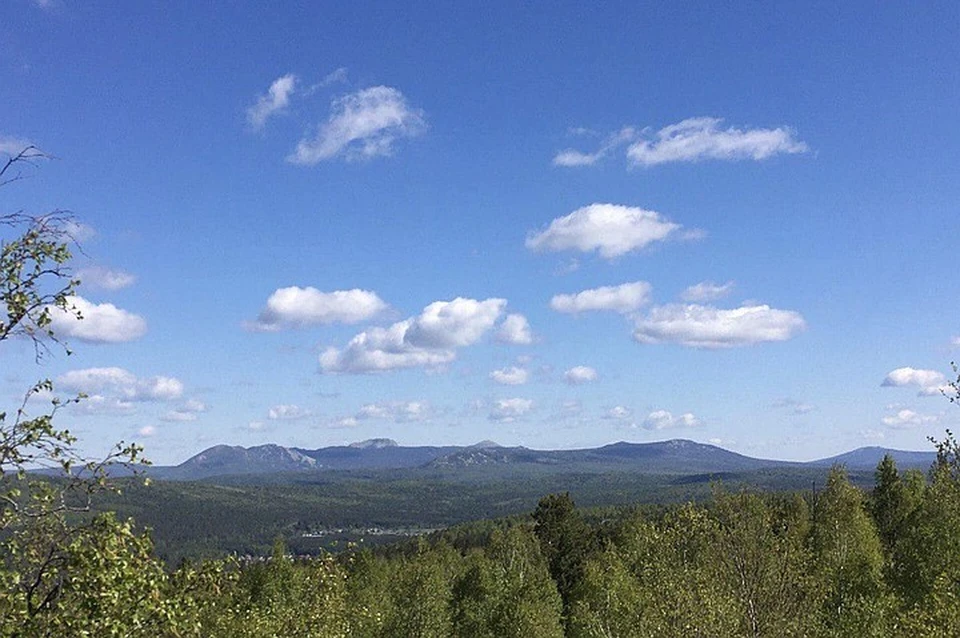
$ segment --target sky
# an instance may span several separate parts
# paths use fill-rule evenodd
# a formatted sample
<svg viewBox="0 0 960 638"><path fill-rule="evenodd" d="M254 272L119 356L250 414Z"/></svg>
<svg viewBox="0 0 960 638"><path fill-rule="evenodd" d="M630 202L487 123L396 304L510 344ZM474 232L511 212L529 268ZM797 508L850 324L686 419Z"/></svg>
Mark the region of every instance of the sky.
<svg viewBox="0 0 960 638"><path fill-rule="evenodd" d="M82 283L72 301L85 318L53 317L74 354L54 353L37 363L27 341L0 342L0 402L10 410L37 379L53 379L58 396L88 395L55 418L78 435L82 453L100 456L119 440L140 442L153 462L173 465L214 444L316 447L387 436L404 445L498 443L546 450L686 438L765 458L812 460L869 444L919 450L960 422L960 411L943 396L960 348L960 278L955 277L960 221L960 7L955 3L804 2L277 3L8 0L0 6L0 158L33 144L50 156L0 190L0 213L69 210L76 216L74 269ZM43 412L49 395L31 400L32 413Z"/></svg>

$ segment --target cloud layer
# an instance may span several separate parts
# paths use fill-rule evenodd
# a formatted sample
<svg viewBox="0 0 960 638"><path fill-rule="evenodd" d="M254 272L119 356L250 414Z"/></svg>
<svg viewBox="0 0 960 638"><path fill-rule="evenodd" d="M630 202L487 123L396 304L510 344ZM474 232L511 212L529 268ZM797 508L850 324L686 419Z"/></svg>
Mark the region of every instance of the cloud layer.
<svg viewBox="0 0 960 638"><path fill-rule="evenodd" d="M644 428L652 430L657 430L698 427L702 425L702 421L693 414L689 412L674 416L671 412L664 410L657 410L648 414L643 423Z"/></svg>
<svg viewBox="0 0 960 638"><path fill-rule="evenodd" d="M734 282L729 281L724 284L717 284L711 281L705 281L688 287L681 293L680 297L683 301L697 303L713 301L727 296L734 289Z"/></svg>
<svg viewBox="0 0 960 638"><path fill-rule="evenodd" d="M806 152L808 148L806 144L796 139L793 130L784 127L772 129L756 128L752 129L720 128L723 119L710 117L689 118L676 124L664 127L647 139L640 140L630 145L627 150L627 157L634 165L649 166L672 162L695 162L705 160L762 160L778 154L793 154Z"/></svg>
<svg viewBox="0 0 960 638"><path fill-rule="evenodd" d="M81 282L82 286L101 290L114 291L122 289L133 285L136 281L136 276L121 270L108 268L101 266L91 266L77 271L77 277Z"/></svg>
<svg viewBox="0 0 960 638"><path fill-rule="evenodd" d="M696 117L666 126L654 132L648 130L640 131L632 127L625 127L606 138L597 151L589 153L567 148L553 157L554 166L577 167L593 165L617 149L626 146L626 157L631 164L647 167L672 162L696 162L706 160L749 160L760 161L779 154L794 154L807 152L809 148L805 143L797 139L793 130L787 127L738 129L733 127L721 129L722 119L711 117Z"/></svg>
<svg viewBox="0 0 960 638"><path fill-rule="evenodd" d="M118 367L102 367L73 370L69 371L57 378L55 387L71 392L82 393L88 396L80 404L80 410L90 413L105 413L122 414L134 412L134 403L143 402L162 402L178 400L184 392L184 384L177 378L165 376L141 378L129 371Z"/></svg>
<svg viewBox="0 0 960 638"><path fill-rule="evenodd" d="M626 314L636 311L649 302L652 286L643 280L614 286L607 286L589 289L573 294L558 294L551 298L550 307L557 312L566 313L577 313L591 311L611 311Z"/></svg>
<svg viewBox="0 0 960 638"><path fill-rule="evenodd" d="M798 312L775 309L765 305L750 305L728 310L693 304L670 304L653 308L649 313L637 319L634 336L637 341L643 343L675 343L686 346L709 349L742 346L765 342L785 341L801 333L807 327L803 318Z"/></svg>
<svg viewBox="0 0 960 638"><path fill-rule="evenodd" d="M347 160L359 160L392 155L397 139L415 137L427 129L423 112L408 105L405 96L397 89L385 86L374 86L346 95L333 101L329 118L320 128L315 137L301 139L294 151L287 159L293 164L312 165L343 155Z"/></svg>

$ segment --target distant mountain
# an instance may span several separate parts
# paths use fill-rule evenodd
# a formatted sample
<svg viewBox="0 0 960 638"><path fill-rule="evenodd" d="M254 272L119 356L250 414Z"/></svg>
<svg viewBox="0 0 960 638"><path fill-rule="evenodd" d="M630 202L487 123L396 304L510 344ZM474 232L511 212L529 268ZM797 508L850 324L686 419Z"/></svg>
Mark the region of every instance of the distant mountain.
<svg viewBox="0 0 960 638"><path fill-rule="evenodd" d="M756 459L725 450L715 446L680 439L653 443L636 443L620 442L592 449L541 451L521 447L471 448L460 449L431 461L427 466L434 468L467 467L484 465L527 464L546 466L562 466L573 471L631 471L664 474L697 474L701 473L745 471L768 467L795 465L787 462Z"/></svg>
<svg viewBox="0 0 960 638"><path fill-rule="evenodd" d="M838 456L802 463L753 458L710 445L680 439L649 443L618 442L597 448L569 450L534 450L523 447L503 447L491 441L485 441L469 446L401 446L391 439L377 438L347 445L313 449L289 448L271 444L248 448L222 445L209 448L175 467L152 467L148 473L153 477L174 480L196 480L229 475L260 475L303 472L421 469L443 472L469 468L487 468L492 472L508 468L515 471L582 472L587 473L620 472L679 475L730 473L772 468L827 467L841 463L852 470L872 470L887 453L892 454L901 469L927 469L935 459L935 453L903 451L876 447L861 448Z"/></svg>
<svg viewBox="0 0 960 638"><path fill-rule="evenodd" d="M252 474L268 472L288 472L315 469L317 465L316 460L293 449L273 444L268 444L249 448L237 446L218 445L207 449L175 467L149 469L149 474L168 479L190 480L222 475L243 474Z"/></svg>
<svg viewBox="0 0 960 638"><path fill-rule="evenodd" d="M809 465L818 466L829 466L840 463L849 469L874 469L887 453L891 455L900 470L909 469L916 469L927 470L936 460L936 452L906 451L873 446L859 448L836 456L809 462Z"/></svg>

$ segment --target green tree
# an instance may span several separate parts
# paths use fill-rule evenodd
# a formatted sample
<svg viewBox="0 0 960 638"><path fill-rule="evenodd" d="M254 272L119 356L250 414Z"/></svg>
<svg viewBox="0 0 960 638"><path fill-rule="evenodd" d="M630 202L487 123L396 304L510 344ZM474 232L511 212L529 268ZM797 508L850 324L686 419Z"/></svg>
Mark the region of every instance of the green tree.
<svg viewBox="0 0 960 638"><path fill-rule="evenodd" d="M0 412L0 605L0 619L23 625L27 636L32 628L56 627L71 615L92 627L99 627L100 635L110 635L121 609L115 604L93 604L99 594L115 601L129 601L116 577L139 592L154 586L136 578L149 578L150 569L134 570L128 568L145 557L148 540L133 542L129 525L103 518L79 522L70 516L88 510L93 494L109 487L106 469L113 463L139 461L140 447L119 445L105 460L87 461L76 450L73 434L54 425L54 415L71 401L52 400L47 410L31 415L43 394L53 390L48 379L34 384L13 414ZM61 343L51 328L53 312L65 312L80 316L69 300L79 282L72 278L69 265L73 240L70 234L72 218L62 210L38 217L18 212L0 214L0 344L13 337L31 340L37 359L49 353L51 344ZM7 160L0 169L0 186L6 186L23 176L18 171L44 155L30 146ZM52 480L27 472L38 467L59 472L59 478ZM85 600L81 591L101 586L119 588L93 593ZM150 605L143 605L144 614L154 614ZM6 624L2 630L9 633L14 625Z"/></svg>
<svg viewBox="0 0 960 638"><path fill-rule="evenodd" d="M548 495L540 500L533 515L535 523L534 531L563 602L565 614L568 612L576 589L583 577L585 563L594 548L592 531L575 507L574 502L569 493Z"/></svg>
<svg viewBox="0 0 960 638"><path fill-rule="evenodd" d="M812 547L819 580L824 587L826 595L822 608L822 617L829 634L837 636L889 636L889 624L893 602L889 596L882 576L884 561L882 544L876 528L866 509L862 492L850 483L845 470L838 466L830 470L825 488L818 496L814 510L814 522L811 534Z"/></svg>

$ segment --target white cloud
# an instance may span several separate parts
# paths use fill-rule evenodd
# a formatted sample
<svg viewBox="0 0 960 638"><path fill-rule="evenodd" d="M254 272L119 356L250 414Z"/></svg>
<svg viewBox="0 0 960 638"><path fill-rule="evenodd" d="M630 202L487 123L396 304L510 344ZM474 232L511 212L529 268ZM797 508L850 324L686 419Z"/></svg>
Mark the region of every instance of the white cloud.
<svg viewBox="0 0 960 638"><path fill-rule="evenodd" d="M339 67L325 76L319 83L319 87L325 87L337 83L346 82L348 70L346 67Z"/></svg>
<svg viewBox="0 0 960 638"><path fill-rule="evenodd" d="M156 427L151 425L147 425L140 428L137 432L139 436L146 437L150 437L156 434Z"/></svg>
<svg viewBox="0 0 960 638"><path fill-rule="evenodd" d="M311 411L293 404L280 404L272 407L268 410L268 419L273 420L297 420L305 418L311 415Z"/></svg>
<svg viewBox="0 0 960 638"><path fill-rule="evenodd" d="M384 86L375 86L338 98L332 103L331 114L313 139L301 139L295 150L287 159L292 163L303 165L312 165L342 155L348 160L367 159L394 154L394 142L399 138L417 137L426 127L423 111L409 107L403 94L397 89Z"/></svg>
<svg viewBox="0 0 960 638"><path fill-rule="evenodd" d="M499 399L495 401L488 416L490 420L501 422L511 422L529 413L533 408L534 404L532 400L520 398L511 398L507 399Z"/></svg>
<svg viewBox="0 0 960 638"><path fill-rule="evenodd" d="M798 312L774 309L766 305L752 305L727 310L701 305L670 304L654 308L646 315L637 319L634 336L637 341L643 343L675 343L696 348L723 348L749 345L764 342L786 341L801 332L807 327L803 318Z"/></svg>
<svg viewBox="0 0 960 638"><path fill-rule="evenodd" d="M918 388L918 396L938 396L944 392L949 393L953 390L947 383L944 375L937 371L925 369L917 369L910 367L903 367L890 371L880 385L886 387L903 387L914 386Z"/></svg>
<svg viewBox="0 0 960 638"><path fill-rule="evenodd" d="M611 311L626 314L633 312L648 303L652 288L649 283L642 281L637 281L616 286L607 286L590 289L573 294L560 294L553 297L550 302L550 307L557 312L566 313L578 313L588 311Z"/></svg>
<svg viewBox="0 0 960 638"><path fill-rule="evenodd" d="M608 409L604 415L604 419L617 420L625 420L629 419L632 413L630 409L622 405L618 405Z"/></svg>
<svg viewBox="0 0 960 638"><path fill-rule="evenodd" d="M122 289L135 283L136 277L131 274L121 270L108 268L100 266L94 266L81 269L77 272L77 277L86 288L88 286L96 289L114 291Z"/></svg>
<svg viewBox="0 0 960 638"><path fill-rule="evenodd" d="M645 247L653 242L662 241L677 233L682 226L668 220L657 212L635 207L605 203L595 203L579 209L568 215L554 219L545 229L529 235L526 241L526 248L537 251L553 251L575 250L583 252L598 251L602 258L612 259Z"/></svg>
<svg viewBox="0 0 960 638"><path fill-rule="evenodd" d="M495 370L488 376L497 383L505 385L521 385L527 383L529 376L529 372L525 369L517 367L508 367L503 369Z"/></svg>
<svg viewBox="0 0 960 638"><path fill-rule="evenodd" d="M147 330L146 322L142 317L119 308L110 303L94 304L79 296L68 296L67 300L68 308L72 307L80 312L82 318L78 319L74 313L50 307L51 329L58 338L72 338L91 343L116 343L132 341L141 337Z"/></svg>
<svg viewBox="0 0 960 638"><path fill-rule="evenodd" d="M906 428L917 427L926 424L935 423L940 420L938 416L921 414L909 409L901 409L893 415L886 416L881 419L884 425L891 428Z"/></svg>
<svg viewBox="0 0 960 638"><path fill-rule="evenodd" d="M533 341L533 335L528 320L522 314L509 314L502 322L496 336L497 341L508 344L523 345L530 345Z"/></svg>
<svg viewBox="0 0 960 638"><path fill-rule="evenodd" d="M98 394L88 395L88 396L80 401L73 410L81 414L87 415L108 416L124 416L132 414L136 412L136 405L131 401L122 399L115 396L105 396Z"/></svg>
<svg viewBox="0 0 960 638"><path fill-rule="evenodd" d="M36 147L32 142L26 139L9 136L0 135L0 153L1 153L11 156L15 156L29 147Z"/></svg>
<svg viewBox="0 0 960 638"><path fill-rule="evenodd" d="M197 399L190 399L175 409L168 412L160 418L164 421L179 422L192 422L197 420L199 414L207 411L208 407L205 403Z"/></svg>
<svg viewBox="0 0 960 638"><path fill-rule="evenodd" d="M371 419L387 419L399 423L417 422L428 420L434 413L432 406L424 401L399 401L397 402L384 402L373 404L368 404L361 407L353 418L357 421Z"/></svg>
<svg viewBox="0 0 960 638"><path fill-rule="evenodd" d="M384 328L377 327L358 333L343 349L329 348L320 355L320 367L323 372L336 373L367 373L414 367L435 367L452 362L456 357L456 350L475 343L492 328L503 312L506 303L505 299L492 298L481 301L465 298L457 298L451 301L437 301L425 307L421 314Z"/></svg>
<svg viewBox="0 0 960 638"><path fill-rule="evenodd" d="M802 153L809 150L806 144L796 139L793 131L785 127L770 129L757 128L744 130L735 128L719 129L722 119L707 117L689 119L664 127L648 138L634 142L627 148L627 158L635 165L650 166L672 162L695 162L703 160L762 160L775 155Z"/></svg>
<svg viewBox="0 0 960 638"><path fill-rule="evenodd" d="M75 220L67 220L62 227L62 232L70 239L78 243L87 241L95 237L97 233L95 229L89 225Z"/></svg>
<svg viewBox="0 0 960 638"><path fill-rule="evenodd" d="M711 281L705 281L691 286L685 289L680 296L683 301L698 303L713 301L724 297L732 291L734 286L734 282L730 281L724 284L717 284Z"/></svg>
<svg viewBox="0 0 960 638"><path fill-rule="evenodd" d="M657 410L650 413L644 420L643 427L647 429L656 430L681 428L698 427L703 423L694 415L688 412L675 416L668 411L664 410Z"/></svg>
<svg viewBox="0 0 960 638"><path fill-rule="evenodd" d="M102 367L73 370L69 371L57 378L57 386L69 391L88 394L94 401L96 396L101 396L101 401L108 401L111 397L126 402L165 401L176 400L182 396L184 387L182 382L174 377L160 376L141 378L122 368L116 367Z"/></svg>
<svg viewBox="0 0 960 638"><path fill-rule="evenodd" d="M384 311L389 306L372 291L356 289L322 292L312 287L301 288L293 286L278 289L270 295L256 322L246 324L249 329L264 331L274 331L289 327L301 327L318 324L344 323L349 324L369 320Z"/></svg>
<svg viewBox="0 0 960 638"><path fill-rule="evenodd" d="M577 385L595 381L598 376L596 371L594 368L586 366L576 366L565 371L564 378L567 383L573 385Z"/></svg>
<svg viewBox="0 0 960 638"><path fill-rule="evenodd" d="M259 96L254 104L247 109L247 122L255 131L263 128L270 117L286 108L289 104L290 98L295 90L298 80L294 74L286 74L276 79L270 86L266 94Z"/></svg>
<svg viewBox="0 0 960 638"><path fill-rule="evenodd" d="M625 127L619 131L607 137L598 150L592 153L586 153L572 149L566 149L557 153L553 159L554 166L569 167L591 166L607 156L613 150L634 139L638 133L631 127Z"/></svg>

